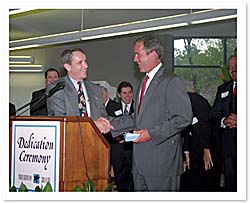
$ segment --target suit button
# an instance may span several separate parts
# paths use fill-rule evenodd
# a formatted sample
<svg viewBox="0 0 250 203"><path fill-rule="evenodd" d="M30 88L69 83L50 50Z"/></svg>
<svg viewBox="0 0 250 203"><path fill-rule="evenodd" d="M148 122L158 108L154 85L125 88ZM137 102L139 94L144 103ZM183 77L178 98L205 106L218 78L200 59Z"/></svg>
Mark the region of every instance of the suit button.
<svg viewBox="0 0 250 203"><path fill-rule="evenodd" d="M171 144L174 144L175 140L170 141L173 143Z"/></svg>

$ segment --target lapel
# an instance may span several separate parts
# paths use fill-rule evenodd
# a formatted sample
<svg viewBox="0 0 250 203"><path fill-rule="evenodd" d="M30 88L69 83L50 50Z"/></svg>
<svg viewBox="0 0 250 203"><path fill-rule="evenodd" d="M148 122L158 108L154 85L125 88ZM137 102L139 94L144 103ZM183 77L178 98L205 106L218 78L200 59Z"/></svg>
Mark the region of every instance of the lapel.
<svg viewBox="0 0 250 203"><path fill-rule="evenodd" d="M163 74L165 69L164 66L162 66L155 75L151 81L150 85L149 85L147 90L143 98L143 100L140 108L140 112L138 115L138 109L139 97L139 93L138 92L137 96L136 108L137 116L138 121L141 117L149 102L152 97L153 94L157 88L158 84L160 83L163 78ZM143 81L145 77L144 77L142 81L141 80L140 89L137 91L139 92L142 86Z"/></svg>
<svg viewBox="0 0 250 203"><path fill-rule="evenodd" d="M89 101L90 107L91 118L95 119L100 116L100 108L98 107L99 101L98 93L100 92L96 91L99 89L94 87L96 87L96 86L90 82L86 80L83 80L87 93Z"/></svg>
<svg viewBox="0 0 250 203"><path fill-rule="evenodd" d="M225 89L223 89L223 93L224 92L228 91L229 93L228 92L228 97L226 97L225 101L224 99L224 104L227 110L228 111L232 109L233 92L233 81L231 80L225 87Z"/></svg>
<svg viewBox="0 0 250 203"><path fill-rule="evenodd" d="M223 96L221 96L225 93L229 93L228 94L224 99L230 99L231 95L232 93L233 95L233 82L231 81L229 81L227 82L222 85L221 86L220 91L219 89L220 93L220 98L223 99Z"/></svg>
<svg viewBox="0 0 250 203"><path fill-rule="evenodd" d="M124 115L123 114L122 103L121 100L118 104L118 110L121 110L122 114L120 116Z"/></svg>
<svg viewBox="0 0 250 203"><path fill-rule="evenodd" d="M75 108L76 104L78 104L78 99L77 92L73 84L68 76L65 76L65 81L66 83L65 88L65 92L64 90L66 97L67 95L68 100L67 100L72 106L73 107Z"/></svg>
<svg viewBox="0 0 250 203"><path fill-rule="evenodd" d="M129 114L130 116L133 112L134 114L134 100L132 100L130 108Z"/></svg>

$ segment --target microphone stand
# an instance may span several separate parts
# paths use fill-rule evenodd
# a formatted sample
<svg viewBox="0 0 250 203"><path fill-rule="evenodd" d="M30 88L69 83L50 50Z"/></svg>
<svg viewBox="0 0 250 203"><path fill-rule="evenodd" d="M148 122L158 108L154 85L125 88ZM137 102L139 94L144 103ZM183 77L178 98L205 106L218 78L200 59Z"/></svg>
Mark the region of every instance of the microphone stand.
<svg viewBox="0 0 250 203"><path fill-rule="evenodd" d="M29 105L31 106L24 111L17 115L18 116L22 115L24 113L32 107L40 102L44 99L46 100L47 98L51 96L58 91L64 88L65 87L65 83L64 82L60 82L56 84L57 85L53 87L49 92L45 92L44 95L32 102L30 102L24 105L18 109L13 113L17 114L16 113Z"/></svg>
<svg viewBox="0 0 250 203"><path fill-rule="evenodd" d="M17 115L15 116L20 116L21 115L31 108L32 107L39 103L45 98L47 98L47 94L44 94L44 95L39 98L38 98L31 102L27 103L19 108L15 111L15 114L26 107L30 105L30 108L28 108L24 111Z"/></svg>

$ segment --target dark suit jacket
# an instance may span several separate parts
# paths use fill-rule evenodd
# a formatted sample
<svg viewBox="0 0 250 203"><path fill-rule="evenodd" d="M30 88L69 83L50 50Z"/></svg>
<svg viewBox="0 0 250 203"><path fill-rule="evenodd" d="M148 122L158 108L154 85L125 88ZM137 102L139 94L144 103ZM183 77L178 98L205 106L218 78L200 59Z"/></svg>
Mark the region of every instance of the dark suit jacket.
<svg viewBox="0 0 250 203"><path fill-rule="evenodd" d="M41 116L44 115L48 115L47 107L46 103L46 99L45 98L38 103L36 105L35 102L38 101L45 93L46 89L44 88L33 92L32 95L31 103L30 108L31 106L30 111L30 115L37 115Z"/></svg>
<svg viewBox="0 0 250 203"><path fill-rule="evenodd" d="M220 127L222 118L229 116L232 112L237 112L236 105L236 103L234 103L234 99L237 100L237 98L235 99L233 95L233 80L226 82L218 87L216 96L211 112L210 116L211 120L216 126ZM222 156L225 157L236 157L236 150L237 152L236 145L237 141L236 140L236 133L237 129L236 128L232 129L226 128L219 128L221 129L222 137Z"/></svg>
<svg viewBox="0 0 250 203"><path fill-rule="evenodd" d="M109 100L106 106L106 110L108 115L114 117L116 117L115 112L119 107L118 108L118 103L115 101L109 98ZM103 135L105 136L105 137L110 144L115 143L115 141L111 133L110 132Z"/></svg>
<svg viewBox="0 0 250 203"><path fill-rule="evenodd" d="M129 115L133 114L134 112L134 100L132 100L131 107L130 108ZM118 109L122 111L122 115L119 116L122 116L123 114L122 104L120 101L118 104Z"/></svg>
<svg viewBox="0 0 250 203"><path fill-rule="evenodd" d="M192 121L192 112L190 100L185 89L184 84L178 77L171 76L167 73L167 69L163 66L157 72L151 82L144 96L140 109L140 113L138 114L139 93L142 85L142 80L137 90L135 102L135 121L136 129L147 129L151 137L149 141L141 143L134 143L133 148L133 169L138 169L143 176L147 176L166 177L179 175L183 173L182 145L181 140L181 131L189 125Z"/></svg>
<svg viewBox="0 0 250 203"><path fill-rule="evenodd" d="M193 160L203 160L204 148L209 149L211 148L210 142L212 133L212 127L209 119L210 117L210 112L211 108L208 102L205 98L198 94L194 93L188 93L189 96L191 101L193 116L193 121L195 121L196 122L192 125L188 126L182 133L182 135L184 138L183 150L185 151L189 151L190 153L190 159Z"/></svg>
<svg viewBox="0 0 250 203"><path fill-rule="evenodd" d="M9 102L9 115L12 116L16 115L16 112L15 114L16 110L15 105Z"/></svg>
<svg viewBox="0 0 250 203"><path fill-rule="evenodd" d="M109 116L116 117L115 112L119 107L117 102L111 99L110 98L106 106L106 110Z"/></svg>

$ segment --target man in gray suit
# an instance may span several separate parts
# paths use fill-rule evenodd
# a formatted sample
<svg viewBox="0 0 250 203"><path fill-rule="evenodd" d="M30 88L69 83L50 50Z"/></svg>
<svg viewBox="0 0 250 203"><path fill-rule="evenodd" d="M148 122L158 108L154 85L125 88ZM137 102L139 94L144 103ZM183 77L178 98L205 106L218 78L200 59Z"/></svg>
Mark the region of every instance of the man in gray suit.
<svg viewBox="0 0 250 203"><path fill-rule="evenodd" d="M50 97L47 100L48 114L51 116L81 116L83 108L82 106L84 105L84 115L92 118L94 122L99 129L102 133L106 133L113 129L113 126L118 130L122 129L127 130L126 127L131 130L133 127L133 118L128 116L117 119L108 117L105 107L101 87L97 85L86 80L87 74L88 65L86 61L86 55L84 51L78 47L74 49L67 49L63 51L60 57L61 63L64 67L67 72L66 76L56 81L47 87L47 92L55 88L58 83L64 83L64 88L56 92ZM83 95L84 103L79 103L79 99L78 96L80 89ZM117 131L117 135L122 132ZM79 87L81 84L81 88Z"/></svg>
<svg viewBox="0 0 250 203"><path fill-rule="evenodd" d="M141 82L136 93L135 106L135 125L137 130L133 132L140 135L134 142L133 151L133 175L135 191L179 191L180 181L180 177L183 172L182 149L181 137L180 132L192 122L192 112L190 100L182 82L178 77L167 74L166 68L170 68L163 65L162 60L164 52L164 48L158 37L152 36L145 36L136 40L134 44L134 60L137 64L140 72L146 73L145 77Z"/></svg>

